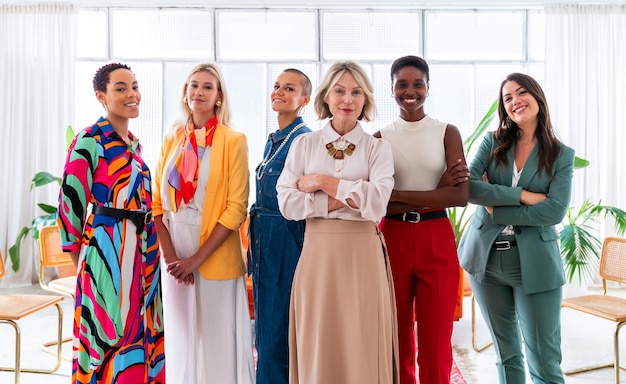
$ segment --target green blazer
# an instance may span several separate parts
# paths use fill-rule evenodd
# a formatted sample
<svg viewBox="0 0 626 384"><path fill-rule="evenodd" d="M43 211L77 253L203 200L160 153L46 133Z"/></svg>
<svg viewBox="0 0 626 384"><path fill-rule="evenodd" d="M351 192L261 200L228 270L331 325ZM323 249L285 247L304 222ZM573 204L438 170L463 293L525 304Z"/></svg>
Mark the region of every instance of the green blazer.
<svg viewBox="0 0 626 384"><path fill-rule="evenodd" d="M478 205L466 228L459 245L458 253L461 266L479 282L484 278L486 266L492 245L506 225L513 225L520 258L522 286L525 293L530 294L554 289L564 284L565 279L555 226L562 221L567 211L571 195L574 157L574 150L562 144L561 151L552 168L553 178L544 171L538 172L538 145L533 149L526 162L516 187L511 187L513 173L515 145L508 151L508 166L496 166L495 160L489 161L490 155L498 144L492 132L488 132L470 166L470 202ZM539 204L529 206L519 203L522 189L534 192L547 194L547 199ZM483 206L493 206L493 215L489 214ZM482 181L482 176L485 171L488 175L489 183Z"/></svg>

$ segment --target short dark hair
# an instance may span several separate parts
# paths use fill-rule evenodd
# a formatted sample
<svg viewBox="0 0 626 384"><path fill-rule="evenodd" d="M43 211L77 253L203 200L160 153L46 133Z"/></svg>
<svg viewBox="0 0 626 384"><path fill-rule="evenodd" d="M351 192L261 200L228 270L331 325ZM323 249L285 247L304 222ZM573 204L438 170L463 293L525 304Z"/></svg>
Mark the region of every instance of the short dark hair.
<svg viewBox="0 0 626 384"><path fill-rule="evenodd" d="M110 80L110 73L118 69L126 69L132 72L130 67L127 65L119 63L109 63L99 68L96 72L93 78L93 87L94 91L100 91L106 93L106 87Z"/></svg>
<svg viewBox="0 0 626 384"><path fill-rule="evenodd" d="M312 91L312 86L311 82L309 78L306 74L299 70L294 68L289 68L282 71L284 72L288 72L293 73L299 76L300 77L300 81L303 88L303 94L306 96L310 96Z"/></svg>
<svg viewBox="0 0 626 384"><path fill-rule="evenodd" d="M430 80L429 75L429 67L427 62L422 58L417 56L411 55L407 55L409 56L404 56L397 59L392 63L390 72L392 84L395 75L403 68L408 66L413 67L419 70L424 73L427 83Z"/></svg>

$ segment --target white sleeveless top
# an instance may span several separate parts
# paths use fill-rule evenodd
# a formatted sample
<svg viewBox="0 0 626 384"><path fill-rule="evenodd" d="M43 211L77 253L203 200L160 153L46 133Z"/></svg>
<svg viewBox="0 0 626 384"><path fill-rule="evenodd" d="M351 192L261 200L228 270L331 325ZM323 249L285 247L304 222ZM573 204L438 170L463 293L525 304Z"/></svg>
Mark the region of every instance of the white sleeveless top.
<svg viewBox="0 0 626 384"><path fill-rule="evenodd" d="M394 176L395 184L394 189L404 191L430 191L436 188L447 166L444 141L446 130L448 124L434 119L427 115L418 122L408 122L400 118L380 130L382 138L390 142L392 147L395 171Z"/></svg>

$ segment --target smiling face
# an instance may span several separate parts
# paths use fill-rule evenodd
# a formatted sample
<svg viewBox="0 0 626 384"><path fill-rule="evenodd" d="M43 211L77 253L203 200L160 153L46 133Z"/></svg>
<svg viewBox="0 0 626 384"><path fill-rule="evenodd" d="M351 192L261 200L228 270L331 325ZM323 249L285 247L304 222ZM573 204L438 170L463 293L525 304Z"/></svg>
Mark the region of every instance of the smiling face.
<svg viewBox="0 0 626 384"><path fill-rule="evenodd" d="M336 83L330 89L325 98L325 102L327 103L334 122L348 126L354 126L362 111L365 104L366 98L363 90L350 72L346 71L341 75Z"/></svg>
<svg viewBox="0 0 626 384"><path fill-rule="evenodd" d="M424 104L426 100L428 91L428 80L424 72L412 66L405 66L397 71L393 76L392 90L395 101L400 108L400 116L407 121L417 121L425 116L423 109Z"/></svg>
<svg viewBox="0 0 626 384"><path fill-rule="evenodd" d="M132 72L124 68L120 68L109 73L109 80L106 86L106 92L96 91L96 96L99 101L105 108L107 112L107 118L110 120L115 120L132 118L136 118L139 114L139 107L141 96L135 76Z"/></svg>
<svg viewBox="0 0 626 384"><path fill-rule="evenodd" d="M190 76L185 95L188 107L189 107L193 114L206 115L211 118L215 112L215 107L216 101L221 100L222 95L219 89L217 79L212 74L207 71L199 71Z"/></svg>
<svg viewBox="0 0 626 384"><path fill-rule="evenodd" d="M297 114L301 108L308 104L310 96L304 94L302 82L298 74L291 72L282 72L277 78L270 96L272 108L275 111L279 113L293 113Z"/></svg>
<svg viewBox="0 0 626 384"><path fill-rule="evenodd" d="M521 128L529 127L534 128L536 127L538 119L539 107L538 102L532 94L518 83L514 80L505 82L502 88L501 101L509 118Z"/></svg>

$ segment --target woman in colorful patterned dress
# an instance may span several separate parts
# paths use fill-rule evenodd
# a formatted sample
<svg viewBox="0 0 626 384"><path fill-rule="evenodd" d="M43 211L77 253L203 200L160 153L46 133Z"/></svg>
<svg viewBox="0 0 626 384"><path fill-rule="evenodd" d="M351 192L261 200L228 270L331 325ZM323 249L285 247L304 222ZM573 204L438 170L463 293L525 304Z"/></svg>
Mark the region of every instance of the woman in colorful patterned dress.
<svg viewBox="0 0 626 384"><path fill-rule="evenodd" d="M254 383L254 372L252 331L245 280L245 267L239 229L246 218L249 189L249 175L246 136L230 128L230 112L227 94L222 75L214 63L196 65L186 78L180 97L183 118L175 123L172 130L165 136L156 171L153 208L162 256L162 277L168 363L167 382L179 384L247 384Z"/></svg>
<svg viewBox="0 0 626 384"><path fill-rule="evenodd" d="M136 79L128 66L114 62L98 69L93 79L95 95L107 113L92 126L86 128L75 137L68 151L60 194L58 222L63 250L69 252L78 270L75 307L72 383L132 384L165 382L164 340L159 261L155 226L151 219L151 178L149 169L141 157L141 146L136 138L128 129L129 119L137 117L141 97Z"/></svg>

